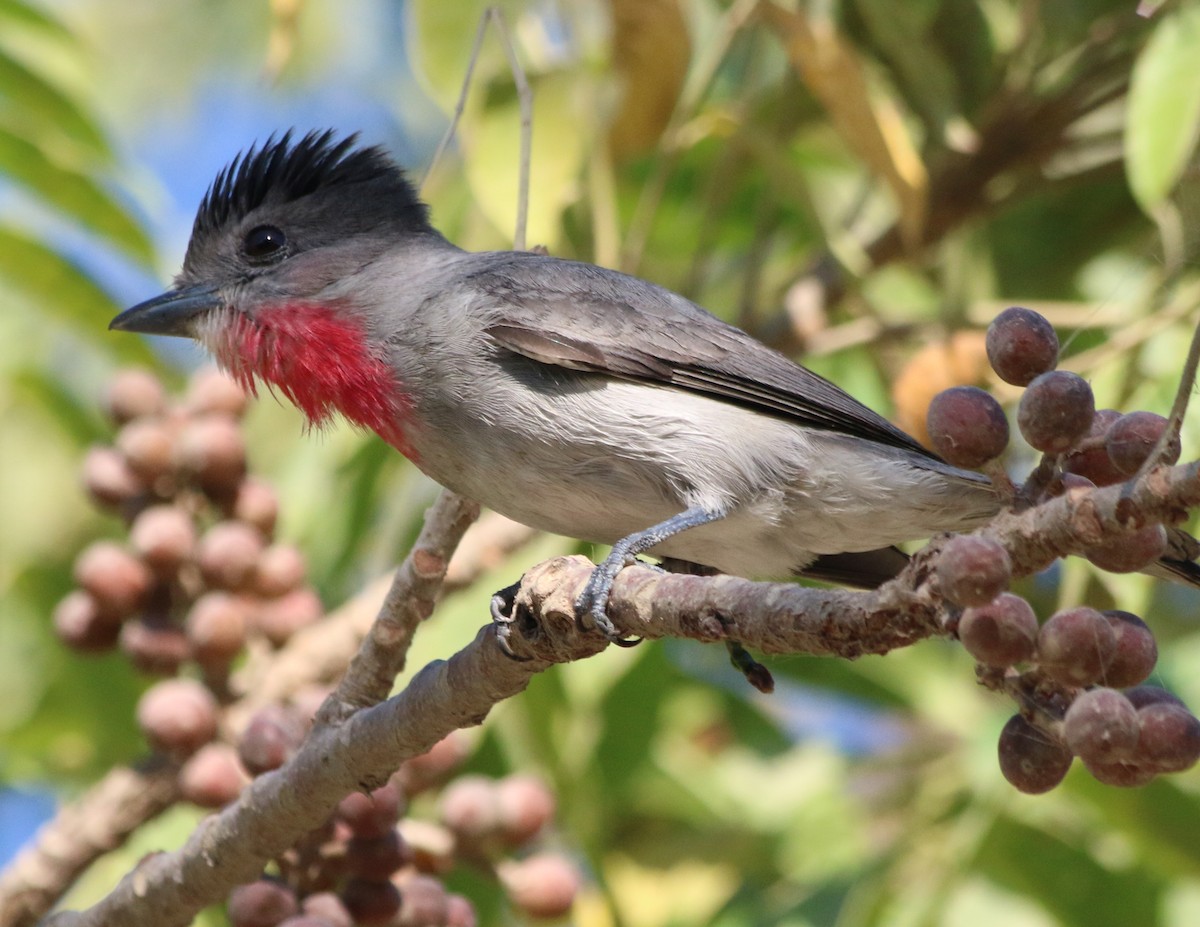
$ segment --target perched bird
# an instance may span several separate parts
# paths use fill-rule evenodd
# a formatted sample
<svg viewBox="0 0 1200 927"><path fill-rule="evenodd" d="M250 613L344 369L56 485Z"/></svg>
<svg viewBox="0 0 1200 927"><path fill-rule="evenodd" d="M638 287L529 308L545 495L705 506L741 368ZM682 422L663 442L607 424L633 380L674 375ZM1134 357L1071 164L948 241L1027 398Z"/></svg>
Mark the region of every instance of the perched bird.
<svg viewBox="0 0 1200 927"><path fill-rule="evenodd" d="M466 252L439 235L406 175L383 151L325 131L294 140L289 133L246 151L218 174L199 207L181 272L168 292L121 313L110 326L117 330L196 338L250 392L261 382L291 400L314 425L336 414L374 431L437 482L532 527L615 546L590 579L579 605L611 639L618 635L604 611L613 579L630 557L645 552L749 577L810 576L869 588L895 575L906 561L894 543L975 527L995 513L1000 503L987 478L949 465L834 385L663 287L598 266L526 252Z"/></svg>

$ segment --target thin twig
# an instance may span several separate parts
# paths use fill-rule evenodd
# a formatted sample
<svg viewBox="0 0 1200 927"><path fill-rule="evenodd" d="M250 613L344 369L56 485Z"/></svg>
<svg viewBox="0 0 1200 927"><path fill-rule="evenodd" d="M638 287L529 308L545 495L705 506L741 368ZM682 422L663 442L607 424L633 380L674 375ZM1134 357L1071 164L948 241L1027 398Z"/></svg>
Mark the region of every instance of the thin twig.
<svg viewBox="0 0 1200 927"><path fill-rule="evenodd" d="M426 182L454 136L465 110L465 105L488 25L493 24L506 57L516 89L520 113L520 142L517 213L513 239L513 249L525 251L530 185L532 114L532 91L517 55L515 45L502 10L495 6L489 6L479 20L464 78L451 120L436 149L419 186L422 191Z"/></svg>
<svg viewBox="0 0 1200 927"><path fill-rule="evenodd" d="M1173 441L1179 438L1183 422L1191 396L1196 384L1197 371L1200 366L1200 323L1194 330L1166 427L1149 455L1135 476L1139 479L1144 476L1153 468L1167 462L1168 448Z"/></svg>

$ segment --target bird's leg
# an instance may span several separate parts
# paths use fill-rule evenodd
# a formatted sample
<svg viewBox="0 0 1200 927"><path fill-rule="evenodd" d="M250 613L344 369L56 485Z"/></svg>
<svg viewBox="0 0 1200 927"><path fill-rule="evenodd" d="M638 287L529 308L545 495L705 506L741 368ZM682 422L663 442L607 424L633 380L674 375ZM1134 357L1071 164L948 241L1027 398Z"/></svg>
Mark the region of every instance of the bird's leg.
<svg viewBox="0 0 1200 927"><path fill-rule="evenodd" d="M620 570L635 557L680 532L722 519L727 512L696 505L658 524L623 538L614 545L608 557L596 567L576 604L577 614L590 616L593 624L611 641L621 646L632 646L641 640L622 637L606 614L606 610L613 583Z"/></svg>

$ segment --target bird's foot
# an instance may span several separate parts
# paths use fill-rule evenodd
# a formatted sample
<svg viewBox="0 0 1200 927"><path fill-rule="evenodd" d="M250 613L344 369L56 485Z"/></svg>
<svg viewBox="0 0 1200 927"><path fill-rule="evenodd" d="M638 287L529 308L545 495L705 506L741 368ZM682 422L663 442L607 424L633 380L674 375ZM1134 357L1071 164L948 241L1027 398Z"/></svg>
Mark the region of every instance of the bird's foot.
<svg viewBox="0 0 1200 927"><path fill-rule="evenodd" d="M520 585L519 581L496 592L491 599L489 609L492 621L496 629L496 639L502 651L510 658L519 662L527 662L532 658L519 655L512 649L510 639L513 627L517 620L516 607L516 598Z"/></svg>
<svg viewBox="0 0 1200 927"><path fill-rule="evenodd" d="M590 618L592 626L604 634L610 642L622 647L632 647L641 642L642 638L626 637L619 632L607 615L607 607L613 584L617 575L624 566L638 562L636 558L615 550L601 563L595 567L584 590L576 602L576 613L581 627L586 627L584 616Z"/></svg>

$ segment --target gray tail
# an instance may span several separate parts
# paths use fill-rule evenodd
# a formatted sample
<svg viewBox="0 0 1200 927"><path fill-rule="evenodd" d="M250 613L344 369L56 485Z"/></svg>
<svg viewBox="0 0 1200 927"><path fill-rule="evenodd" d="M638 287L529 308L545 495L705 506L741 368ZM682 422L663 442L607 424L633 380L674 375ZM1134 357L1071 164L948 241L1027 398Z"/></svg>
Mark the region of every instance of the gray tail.
<svg viewBox="0 0 1200 927"><path fill-rule="evenodd" d="M824 555L798 572L800 576L841 585L865 589L872 589L895 577L908 562L908 556L894 546L865 552ZM1156 563L1144 570L1147 575L1200 589L1200 541L1179 529L1170 528L1168 532L1168 553Z"/></svg>
<svg viewBox="0 0 1200 927"><path fill-rule="evenodd" d="M908 563L909 556L894 546L869 551L821 555L812 563L797 571L800 576L834 584L864 589L874 589L898 575Z"/></svg>
<svg viewBox="0 0 1200 927"><path fill-rule="evenodd" d="M1156 563L1142 572L1183 585L1200 588L1200 565L1196 561L1200 556L1200 541L1180 529L1168 528L1168 553Z"/></svg>

